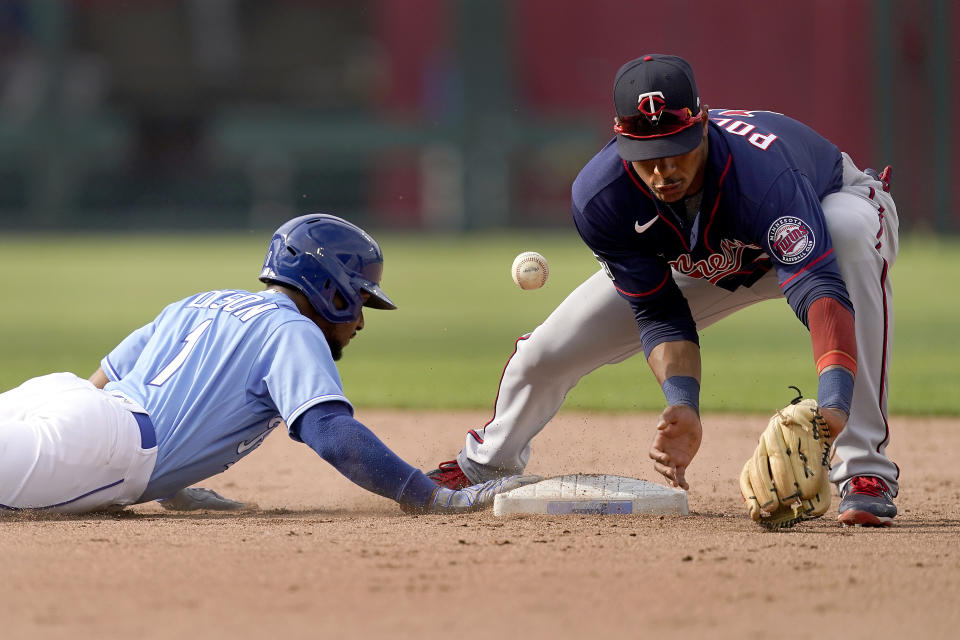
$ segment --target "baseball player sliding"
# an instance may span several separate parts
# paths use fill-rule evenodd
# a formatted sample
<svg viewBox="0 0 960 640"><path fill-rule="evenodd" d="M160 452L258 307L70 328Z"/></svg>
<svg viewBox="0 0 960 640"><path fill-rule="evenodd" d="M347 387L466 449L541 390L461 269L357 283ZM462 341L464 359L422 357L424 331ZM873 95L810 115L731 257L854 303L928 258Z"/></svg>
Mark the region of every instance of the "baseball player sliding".
<svg viewBox="0 0 960 640"><path fill-rule="evenodd" d="M106 356L88 382L70 373L56 373L30 380L0 395L0 512L35 509L74 514L157 500L174 509L234 509L243 505L191 485L225 470L254 450L275 427L286 423L290 437L306 444L349 479L365 489L399 502L406 511L461 512L489 506L497 493L539 479L529 476L498 479L454 490L439 486L391 452L368 428L355 419L335 365L344 348L364 325L363 308L396 309L379 285L384 258L376 241L357 226L331 215L317 214L298 217L281 226L273 237L259 278L268 285L265 291L220 290L201 292L168 305L153 321L130 334Z"/></svg>
<svg viewBox="0 0 960 640"><path fill-rule="evenodd" d="M839 521L847 525L888 526L896 513L898 467L888 458L887 385L893 318L889 272L898 252L898 218L889 190L889 168L882 173L860 171L849 156L807 126L778 113L757 110L709 109L701 104L692 69L682 57L647 54L623 65L614 78L615 136L582 170L572 186L573 219L578 231L603 268L572 292L538 328L519 339L501 379L493 418L484 427L469 431L460 454L428 474L442 486L456 487L523 471L529 459L531 440L557 412L567 392L589 371L643 352L667 400L649 451L655 468L675 486L688 489L685 473L701 445L699 330L761 300L783 297L809 330L819 382L815 400L798 401L778 413L745 469L741 485L751 516L762 523L788 524L824 513L831 496L820 487L798 489L805 477L827 477L813 467L828 464L831 444L836 458L828 479L840 488Z"/></svg>

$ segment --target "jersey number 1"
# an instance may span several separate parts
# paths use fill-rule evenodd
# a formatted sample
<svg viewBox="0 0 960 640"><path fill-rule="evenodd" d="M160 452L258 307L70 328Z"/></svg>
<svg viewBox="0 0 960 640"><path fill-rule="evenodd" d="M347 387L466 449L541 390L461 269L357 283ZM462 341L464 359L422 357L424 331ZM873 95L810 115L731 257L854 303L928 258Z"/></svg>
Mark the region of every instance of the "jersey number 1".
<svg viewBox="0 0 960 640"><path fill-rule="evenodd" d="M209 327L214 319L207 319L195 328L184 338L182 347L175 357L147 384L159 387L166 382L183 364L201 336Z"/></svg>

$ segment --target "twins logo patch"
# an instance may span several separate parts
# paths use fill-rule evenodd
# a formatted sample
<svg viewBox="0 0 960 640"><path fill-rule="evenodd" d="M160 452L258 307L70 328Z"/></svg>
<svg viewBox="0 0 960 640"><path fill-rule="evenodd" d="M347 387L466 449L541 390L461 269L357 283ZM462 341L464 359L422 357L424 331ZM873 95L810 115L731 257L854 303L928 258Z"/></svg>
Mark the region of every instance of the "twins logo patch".
<svg viewBox="0 0 960 640"><path fill-rule="evenodd" d="M814 235L808 224L799 218L788 216L784 216L774 221L768 232L768 240L774 257L784 264L794 264L802 261L812 253L816 243Z"/></svg>

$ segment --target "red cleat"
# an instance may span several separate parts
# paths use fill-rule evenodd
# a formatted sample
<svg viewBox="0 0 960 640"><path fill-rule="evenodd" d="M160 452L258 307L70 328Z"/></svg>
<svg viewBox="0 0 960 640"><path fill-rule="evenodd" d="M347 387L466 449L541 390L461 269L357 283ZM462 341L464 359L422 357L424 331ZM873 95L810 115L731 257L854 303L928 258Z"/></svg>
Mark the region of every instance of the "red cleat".
<svg viewBox="0 0 960 640"><path fill-rule="evenodd" d="M428 477L440 486L454 490L462 489L473 484L462 471L456 459L439 463L438 469L425 473Z"/></svg>
<svg viewBox="0 0 960 640"><path fill-rule="evenodd" d="M891 498L889 489L884 481L879 478L871 476L854 476L841 489L842 500L839 506L838 522L847 526L889 527L897 513L897 509Z"/></svg>

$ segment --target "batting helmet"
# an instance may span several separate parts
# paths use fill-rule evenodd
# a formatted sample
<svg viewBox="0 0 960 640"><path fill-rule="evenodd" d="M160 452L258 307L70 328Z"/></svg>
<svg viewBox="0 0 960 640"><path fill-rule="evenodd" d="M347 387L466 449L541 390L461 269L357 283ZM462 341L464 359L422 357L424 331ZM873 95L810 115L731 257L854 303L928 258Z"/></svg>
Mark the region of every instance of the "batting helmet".
<svg viewBox="0 0 960 640"><path fill-rule="evenodd" d="M360 315L362 306L383 309L397 309L395 305L379 286L383 265L383 257L380 247L372 237L356 225L333 215L316 213L297 217L280 226L273 235L259 279L266 283L274 282L289 286L303 293L317 312L330 323L354 322ZM345 305L339 305L334 301L338 293ZM370 296L364 304L361 292L367 292Z"/></svg>

